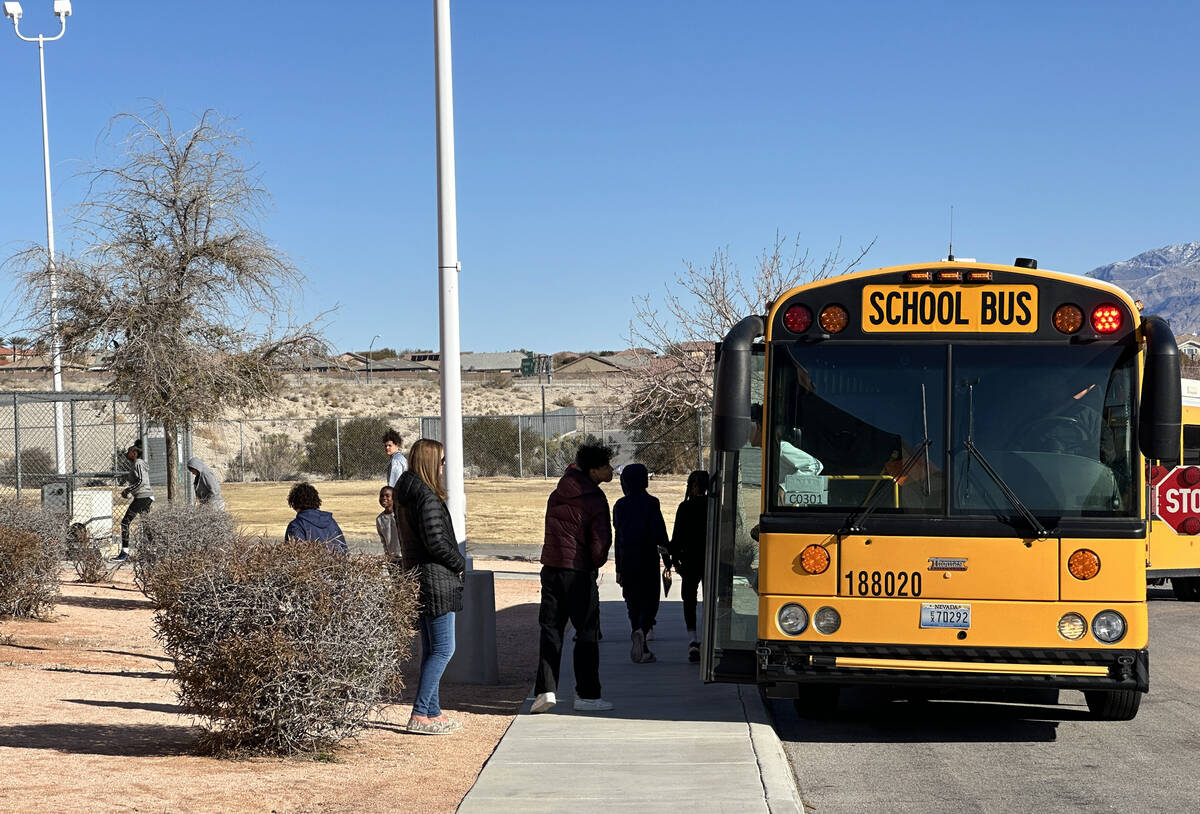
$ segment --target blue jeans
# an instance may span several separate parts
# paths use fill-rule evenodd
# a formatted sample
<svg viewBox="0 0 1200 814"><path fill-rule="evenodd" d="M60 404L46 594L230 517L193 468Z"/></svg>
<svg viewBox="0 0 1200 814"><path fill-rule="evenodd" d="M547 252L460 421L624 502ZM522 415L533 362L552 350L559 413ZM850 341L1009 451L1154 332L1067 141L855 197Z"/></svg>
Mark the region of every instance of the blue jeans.
<svg viewBox="0 0 1200 814"><path fill-rule="evenodd" d="M435 719L442 714L439 702L439 686L442 675L455 650L455 612L449 612L433 618L423 613L419 615L418 622L421 638L422 650L420 677L416 696L411 714Z"/></svg>

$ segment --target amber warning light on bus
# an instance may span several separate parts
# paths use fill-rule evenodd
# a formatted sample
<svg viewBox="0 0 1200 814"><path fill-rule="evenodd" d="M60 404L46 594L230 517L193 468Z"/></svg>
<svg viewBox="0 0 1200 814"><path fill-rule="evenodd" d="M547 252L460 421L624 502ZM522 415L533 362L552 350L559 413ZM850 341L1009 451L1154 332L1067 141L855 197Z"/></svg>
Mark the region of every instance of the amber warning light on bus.
<svg viewBox="0 0 1200 814"><path fill-rule="evenodd" d="M1073 334L1079 331L1083 324L1083 312L1079 307L1072 304L1063 304L1056 309L1053 316L1053 325L1062 333Z"/></svg>
<svg viewBox="0 0 1200 814"><path fill-rule="evenodd" d="M830 565L830 554L825 547L813 544L806 547L802 552L800 558L800 563L803 570L809 574L816 575L824 573Z"/></svg>
<svg viewBox="0 0 1200 814"><path fill-rule="evenodd" d="M846 310L838 304L826 306L820 313L818 321L821 327L826 333L833 334L841 332L848 325L848 315Z"/></svg>
<svg viewBox="0 0 1200 814"><path fill-rule="evenodd" d="M1101 565L1099 557L1096 553L1088 549L1077 549L1068 560L1068 571L1075 578L1081 580L1089 580L1098 575Z"/></svg>

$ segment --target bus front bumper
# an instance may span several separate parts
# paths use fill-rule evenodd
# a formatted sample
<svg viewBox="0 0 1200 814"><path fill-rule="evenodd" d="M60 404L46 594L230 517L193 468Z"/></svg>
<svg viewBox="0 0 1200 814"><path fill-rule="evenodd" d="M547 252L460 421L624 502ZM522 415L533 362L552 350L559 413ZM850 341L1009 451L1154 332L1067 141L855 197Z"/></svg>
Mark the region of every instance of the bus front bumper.
<svg viewBox="0 0 1200 814"><path fill-rule="evenodd" d="M858 644L823 644L759 640L756 649L759 683L901 684L916 686L1034 687L1091 690L1127 690L1148 691L1148 650L923 647Z"/></svg>

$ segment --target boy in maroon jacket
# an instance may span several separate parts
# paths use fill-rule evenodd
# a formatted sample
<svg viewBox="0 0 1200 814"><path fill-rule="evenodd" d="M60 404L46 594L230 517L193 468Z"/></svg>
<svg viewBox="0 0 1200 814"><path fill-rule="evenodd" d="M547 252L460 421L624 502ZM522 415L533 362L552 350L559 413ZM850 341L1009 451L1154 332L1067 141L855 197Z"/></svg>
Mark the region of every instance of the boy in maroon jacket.
<svg viewBox="0 0 1200 814"><path fill-rule="evenodd" d="M614 706L602 698L598 671L599 608L597 573L607 560L612 541L608 500L598 484L612 481L611 451L606 447L585 445L578 448L575 463L566 470L548 501L542 554L539 662L532 713L547 712L556 702L565 625L569 619L577 631L573 660L576 684L575 711L609 711Z"/></svg>

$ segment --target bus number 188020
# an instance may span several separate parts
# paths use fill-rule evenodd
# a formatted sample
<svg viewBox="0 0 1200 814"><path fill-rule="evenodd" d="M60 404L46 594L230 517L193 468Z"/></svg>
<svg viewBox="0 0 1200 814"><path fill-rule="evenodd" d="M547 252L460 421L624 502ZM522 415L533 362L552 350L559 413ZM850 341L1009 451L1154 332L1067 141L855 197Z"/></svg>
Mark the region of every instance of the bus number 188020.
<svg viewBox="0 0 1200 814"><path fill-rule="evenodd" d="M853 596L920 597L922 587L922 576L920 572L864 571L847 571L843 576L846 586L845 595Z"/></svg>

